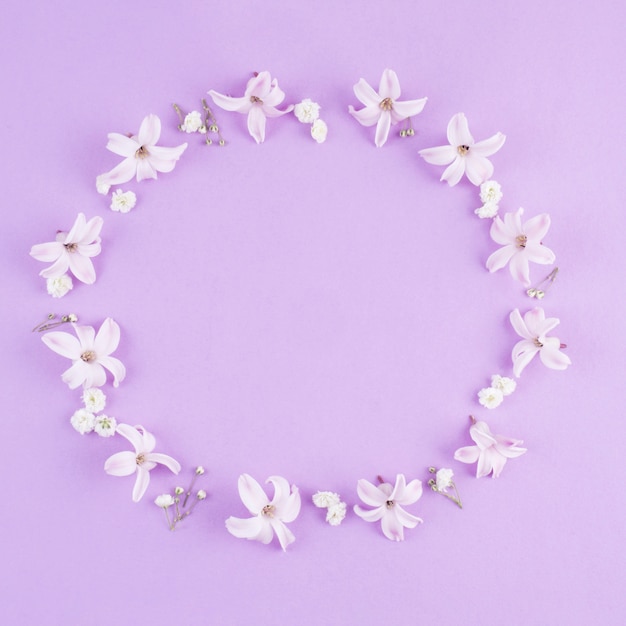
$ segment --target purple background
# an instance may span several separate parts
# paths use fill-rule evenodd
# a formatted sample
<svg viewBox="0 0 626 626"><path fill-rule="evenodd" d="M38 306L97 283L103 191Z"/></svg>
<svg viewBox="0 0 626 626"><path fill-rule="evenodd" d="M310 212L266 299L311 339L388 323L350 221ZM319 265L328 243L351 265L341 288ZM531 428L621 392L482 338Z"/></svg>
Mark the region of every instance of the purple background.
<svg viewBox="0 0 626 626"><path fill-rule="evenodd" d="M28 1L6 3L1 28L3 219L0 277L3 286L2 329L3 623L14 624L312 623L549 624L623 623L623 449L624 244L624 11L617 2L367 2L167 2L45 3ZM510 310L534 305L505 270L489 276L483 264L494 247L486 221L476 218L477 190L466 181L452 189L437 181L442 170L419 159L417 150L444 143L447 121L462 110L477 141L502 130L508 141L493 161L505 194L501 211L550 212L553 225L544 242L555 251L561 272L543 307L562 322L555 332L575 364L565 372L549 371L536 360L524 371L516 392L492 412L477 405L476 394L493 373L511 374L510 351L517 338L507 322ZM59 380L67 361L49 351L29 329L49 312L77 312L82 322L97 326L109 315L122 325L121 357L129 374L117 391L107 384L108 413L129 424L144 424L184 467L181 478L156 469L144 501L131 502L132 479L105 476L102 462L127 441L77 435L68 422L80 399ZM190 111L209 88L240 96L252 71L266 69L278 78L290 104L308 96L321 104L330 137L318 146L292 115L268 122L266 143L258 146L247 134L243 115L215 111L229 147L204 147L199 136L178 133L172 101ZM397 545L351 513L339 528L330 528L309 498L319 488L339 491L350 506L357 502L356 481L378 475L426 479L428 464L453 467L465 506L463 510L429 491L410 510L426 521ZM94 187L95 176L119 162L105 147L107 132L134 132L150 111L163 119L162 145L191 144L173 173L154 181L123 185L138 193L139 204L128 216L113 213ZM246 516L235 485L242 471L258 478L280 473L302 489L302 515L290 526L298 540L289 550L235 539L223 527L228 515ZM77 286L62 301L51 300L28 249L71 225L78 211L105 217L95 286ZM385 66L397 71L405 99L429 96L412 140L393 135L381 150L373 146L374 130L362 127L346 113L359 77L376 86ZM455 448L469 444L469 413L488 421L493 431L524 439L529 453L508 463L500 480L474 479L475 468L451 460ZM173 534L152 499L186 479L197 463L205 464L208 500ZM550 269L533 265L532 280L540 280Z"/></svg>

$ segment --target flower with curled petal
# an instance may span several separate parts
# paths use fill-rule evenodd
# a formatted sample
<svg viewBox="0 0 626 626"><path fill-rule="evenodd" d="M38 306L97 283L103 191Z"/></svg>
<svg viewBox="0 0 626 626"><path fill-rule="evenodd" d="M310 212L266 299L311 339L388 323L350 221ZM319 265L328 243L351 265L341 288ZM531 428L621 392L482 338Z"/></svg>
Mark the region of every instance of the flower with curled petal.
<svg viewBox="0 0 626 626"><path fill-rule="evenodd" d="M364 126L372 126L376 123L375 145L380 148L386 143L391 125L418 114L422 111L427 101L426 97L420 99L401 102L397 101L401 94L400 84L396 73L390 69L384 69L377 93L362 77L354 87L354 92L358 100L366 106L358 111L350 104L349 109L350 114Z"/></svg>
<svg viewBox="0 0 626 626"><path fill-rule="evenodd" d="M93 284L97 278L91 258L101 253L101 239L99 235L103 224L103 219L98 216L87 221L85 216L81 211L69 232L58 232L55 241L31 246L30 255L40 261L53 263L39 273L46 279L62 277L69 269L77 279L86 284Z"/></svg>
<svg viewBox="0 0 626 626"><path fill-rule="evenodd" d="M377 486L364 479L359 480L357 484L357 491L359 496L364 503L375 508L367 510L362 508L358 505L354 505L354 512L365 521L372 522L381 520L381 527L384 534L388 539L398 541L404 540L404 527L413 528L424 521L422 519L406 512L401 505L408 505L417 502L422 494L422 482L416 478L407 484L403 474L398 474L394 486L384 482Z"/></svg>
<svg viewBox="0 0 626 626"><path fill-rule="evenodd" d="M238 489L242 502L254 517L243 519L230 516L226 521L226 528L234 537L260 541L265 544L269 544L275 533L284 552L288 545L295 541L295 537L285 524L295 520L300 511L301 503L299 491L295 485L290 487L288 482L285 478L278 476L269 477L266 482L274 485L274 497L270 500L258 482L248 474L242 474L238 480Z"/></svg>
<svg viewBox="0 0 626 626"><path fill-rule="evenodd" d="M156 442L154 436L141 426L134 427L126 424L118 424L115 432L126 438L135 448L135 452L127 451L115 453L105 461L104 469L106 473L115 476L128 476L137 473L132 495L133 502L138 502L143 496L149 484L150 477L149 472L158 464L162 464L169 468L174 474L178 474L181 468L180 464L169 455L153 452Z"/></svg>
<svg viewBox="0 0 626 626"><path fill-rule="evenodd" d="M516 333L523 339L516 344L512 351L512 356L515 377L520 377L523 370L538 352L542 362L551 369L564 370L571 364L570 358L559 350L562 346L559 338L545 336L561 322L558 318L546 318L544 310L539 306L525 313L523 319L518 308L510 313L510 321Z"/></svg>
<svg viewBox="0 0 626 626"><path fill-rule="evenodd" d="M134 176L138 182L145 179L157 179L157 172L166 173L172 171L180 157L187 147L187 142L175 147L164 147L156 145L160 137L161 131L161 123L159 117L150 113L142 122L137 135L128 136L118 133L108 133L107 149L125 159L108 172L98 176L96 182L97 189L102 193L107 193L111 185L117 185L129 182Z"/></svg>
<svg viewBox="0 0 626 626"><path fill-rule="evenodd" d="M487 139L475 142L469 130L467 119L463 113L457 113L451 119L447 128L447 135L450 145L419 150L419 154L429 163L437 165L448 165L440 180L448 182L449 186L454 186L460 181L464 173L473 185L480 185L491 177L493 173L493 166L487 158L497 152L505 142L505 135L499 132Z"/></svg>
<svg viewBox="0 0 626 626"><path fill-rule="evenodd" d="M541 240L546 234L550 226L550 216L546 213L538 215L522 224L523 207L514 213L506 213L503 220L498 216L493 220L490 231L491 238L503 247L491 254L487 260L486 267L491 273L503 268L508 262L510 272L513 278L523 283L527 288L530 284L529 261L544 265L554 263L556 257L553 251L542 244Z"/></svg>
<svg viewBox="0 0 626 626"><path fill-rule="evenodd" d="M454 459L464 463L471 463L478 462L476 477L478 478L492 474L493 479L499 477L508 458L517 458L528 450L519 446L524 442L499 435L492 434L487 424L483 421L477 422L474 419L470 429L470 436L477 445L458 448L454 454Z"/></svg>
<svg viewBox="0 0 626 626"><path fill-rule="evenodd" d="M117 358L110 356L118 347L120 336L120 327L112 318L106 318L96 334L93 327L89 326L74 325L74 329L78 338L65 332L59 331L50 332L43 335L42 340L53 351L73 361L73 365L62 374L62 379L72 390L82 385L86 389L92 387L99 387L105 384L106 378L105 368L113 374L115 388L124 379L126 372L124 365Z"/></svg>
<svg viewBox="0 0 626 626"><path fill-rule="evenodd" d="M234 111L247 115L247 124L249 133L257 143L262 143L265 138L266 117L278 117L293 110L295 105L290 105L283 111L276 108L285 99L285 93L279 88L277 79L272 79L269 71L262 71L254 76L248 81L244 95L240 97L232 97L221 94L213 90L208 92L217 106L228 111Z"/></svg>

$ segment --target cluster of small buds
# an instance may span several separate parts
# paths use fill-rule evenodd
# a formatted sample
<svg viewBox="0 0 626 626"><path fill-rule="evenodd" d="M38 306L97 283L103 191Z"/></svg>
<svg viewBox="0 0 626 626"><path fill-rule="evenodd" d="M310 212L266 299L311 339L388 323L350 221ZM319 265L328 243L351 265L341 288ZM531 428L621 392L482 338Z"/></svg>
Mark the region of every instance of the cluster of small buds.
<svg viewBox="0 0 626 626"><path fill-rule="evenodd" d="M500 184L493 180L489 180L481 184L480 189L480 198L484 205L475 210L475 214L481 219L488 218L492 218L497 215L499 207L499 203L503 196Z"/></svg>
<svg viewBox="0 0 626 626"><path fill-rule="evenodd" d="M98 388L90 388L85 390L82 395L82 400L85 407L76 411L70 418L70 422L74 429L82 435L93 432L102 437L110 437L115 435L117 424L116 419L103 414L97 414L102 412L106 405L106 395Z"/></svg>
<svg viewBox="0 0 626 626"><path fill-rule="evenodd" d="M73 287L73 282L71 276L67 274L63 274L62 276L46 279L47 292L54 298L60 298L66 295Z"/></svg>
<svg viewBox="0 0 626 626"><path fill-rule="evenodd" d="M44 332L56 327L57 327L66 323L74 323L78 321L78 318L76 314L72 313L62 316L59 321L52 321L56 319L56 314L51 313L47 316L46 321L36 325L32 330L32 332Z"/></svg>
<svg viewBox="0 0 626 626"><path fill-rule="evenodd" d="M335 526L340 525L346 515L347 507L346 503L341 501L339 494L328 491L318 492L312 496L312 500L315 506L319 508L327 508L326 520L330 525Z"/></svg>
<svg viewBox="0 0 626 626"><path fill-rule="evenodd" d="M411 137L415 135L415 131L413 127L412 126L412 122L410 117L406 119L407 127L408 128L404 128L399 131L399 136L403 138L407 137Z"/></svg>
<svg viewBox="0 0 626 626"><path fill-rule="evenodd" d="M536 287L532 287L528 289L526 293L529 297L534 298L541 300L545 297L546 293L552 284L555 280L559 271L559 267L555 267L550 274L539 283Z"/></svg>
<svg viewBox="0 0 626 626"><path fill-rule="evenodd" d="M503 402L504 397L510 395L515 391L516 383L513 379L496 374L491 377L491 387L481 389L478 393L478 399L480 404L486 408L491 409L495 408Z"/></svg>
<svg viewBox="0 0 626 626"><path fill-rule="evenodd" d="M189 503L197 477L205 474L205 469L201 466L197 466L194 470L194 474L190 485L187 490L180 486L175 487L173 494L161 494L154 501L157 506L164 509L169 529L174 530L177 523L181 522L192 513L198 502L207 499L207 492L203 489L198 490L190 503ZM170 517L169 509L173 506L173 513Z"/></svg>
<svg viewBox="0 0 626 626"><path fill-rule="evenodd" d="M318 143L322 143L326 140L328 131L327 125L323 120L319 118L320 105L307 98L295 105L293 112L297 119L302 123L311 124L311 137Z"/></svg>
<svg viewBox="0 0 626 626"><path fill-rule="evenodd" d="M462 509L462 505L456 485L453 479L454 474L452 470L448 468L437 469L432 466L428 468L431 474L435 474L435 478L429 479L428 484L434 492L439 493L457 504ZM447 492L449 488L453 488L455 496Z"/></svg>
<svg viewBox="0 0 626 626"><path fill-rule="evenodd" d="M136 194L132 191L123 192L122 190L118 189L113 192L110 207L114 212L127 213L136 206Z"/></svg>
<svg viewBox="0 0 626 626"><path fill-rule="evenodd" d="M206 136L205 141L206 145L212 145L215 140L209 136L212 134L217 136L217 145L224 146L226 143L221 134L219 127L211 109L207 104L206 99L202 99L202 104L205 115L203 117L201 112L194 110L184 116L179 106L174 103L173 107L178 115L179 121L178 129L183 132L188 133L199 133Z"/></svg>

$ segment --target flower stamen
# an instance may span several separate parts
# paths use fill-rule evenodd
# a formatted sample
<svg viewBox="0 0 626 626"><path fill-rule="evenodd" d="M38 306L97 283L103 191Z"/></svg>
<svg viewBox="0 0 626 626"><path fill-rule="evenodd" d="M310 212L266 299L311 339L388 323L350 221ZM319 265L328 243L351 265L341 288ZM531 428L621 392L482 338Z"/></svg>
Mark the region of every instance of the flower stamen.
<svg viewBox="0 0 626 626"><path fill-rule="evenodd" d="M250 100L252 103L259 104L263 105L263 101L258 97L256 96L250 96Z"/></svg>
<svg viewBox="0 0 626 626"><path fill-rule="evenodd" d="M517 236L515 240L518 248L525 248L527 243L528 239L527 235L523 234L518 236Z"/></svg>
<svg viewBox="0 0 626 626"><path fill-rule="evenodd" d="M387 500L385 506L386 504L386 508L389 509L393 508L395 506L395 502L392 500Z"/></svg>
<svg viewBox="0 0 626 626"><path fill-rule="evenodd" d="M88 363L92 362L96 360L96 354L95 352L91 350L87 350L81 354L80 359L85 362Z"/></svg>
<svg viewBox="0 0 626 626"><path fill-rule="evenodd" d="M79 246L75 243L69 243L67 244L63 244L65 248L68 253L73 253L77 252Z"/></svg>
<svg viewBox="0 0 626 626"><path fill-rule="evenodd" d="M379 106L382 110L387 111L391 111L393 108L393 102L391 98L387 97L380 102Z"/></svg>
<svg viewBox="0 0 626 626"><path fill-rule="evenodd" d="M470 146L463 144L465 145L460 145L457 147L457 151L459 155L464 156L469 152L470 148Z"/></svg>
<svg viewBox="0 0 626 626"><path fill-rule="evenodd" d="M272 518L274 517L275 507L274 505L269 504L264 506L261 512L264 516Z"/></svg>
<svg viewBox="0 0 626 626"><path fill-rule="evenodd" d="M145 462L145 455L142 453L141 453L136 456L136 463L139 467L140 466Z"/></svg>
<svg viewBox="0 0 626 626"><path fill-rule="evenodd" d="M135 158L142 159L144 159L150 156L149 152L145 146L141 146L135 153Z"/></svg>
<svg viewBox="0 0 626 626"><path fill-rule="evenodd" d="M538 340L540 339L536 338L533 341L534 345L538 348L542 348L543 346L543 344Z"/></svg>

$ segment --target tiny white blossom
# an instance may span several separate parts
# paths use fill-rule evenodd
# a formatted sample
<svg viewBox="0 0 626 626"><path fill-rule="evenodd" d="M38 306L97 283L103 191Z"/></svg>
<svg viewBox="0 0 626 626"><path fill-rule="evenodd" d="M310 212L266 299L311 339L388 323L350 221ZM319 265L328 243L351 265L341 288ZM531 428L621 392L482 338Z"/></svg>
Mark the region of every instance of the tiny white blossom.
<svg viewBox="0 0 626 626"><path fill-rule="evenodd" d="M70 419L70 421L75 430L82 435L93 431L95 424L95 417L92 413L85 409L80 409L74 413Z"/></svg>
<svg viewBox="0 0 626 626"><path fill-rule="evenodd" d="M154 502L158 506L162 508L166 509L174 504L174 498L169 494L164 494L157 496Z"/></svg>
<svg viewBox="0 0 626 626"><path fill-rule="evenodd" d="M505 397L513 393L517 385L516 381L510 378L501 376L496 374L497 375L492 375L491 379L493 388L498 389L502 392Z"/></svg>
<svg viewBox="0 0 626 626"><path fill-rule="evenodd" d="M437 491L446 492L448 487L452 486L453 470L446 468L440 468L436 473L436 485Z"/></svg>
<svg viewBox="0 0 626 626"><path fill-rule="evenodd" d="M105 195L107 195L109 191L111 186L109 183L105 182L102 175L96 177L96 188L98 193Z"/></svg>
<svg viewBox="0 0 626 626"><path fill-rule="evenodd" d="M322 119L318 119L312 124L311 131L311 135L317 143L323 143L326 139L328 130L326 124Z"/></svg>
<svg viewBox="0 0 626 626"><path fill-rule="evenodd" d="M73 283L71 277L67 274L54 278L48 278L46 282L47 290L48 294L55 298L60 298L67 294L73 287Z"/></svg>
<svg viewBox="0 0 626 626"><path fill-rule="evenodd" d="M72 313L71 313L67 315L68 321L74 323L78 321L78 318L76 314Z"/></svg>
<svg viewBox="0 0 626 626"><path fill-rule="evenodd" d="M85 389L82 395L82 400L87 410L92 413L98 413L105 409L106 403L106 395L98 388L93 388Z"/></svg>
<svg viewBox="0 0 626 626"><path fill-rule="evenodd" d="M128 213L136 204L136 197L135 193L131 191L123 192L119 189L112 193L112 199L110 207L113 211L118 211L122 213Z"/></svg>
<svg viewBox="0 0 626 626"><path fill-rule="evenodd" d="M320 105L307 98L300 103L295 105L294 110L294 114L301 123L312 123L319 118Z"/></svg>
<svg viewBox="0 0 626 626"><path fill-rule="evenodd" d="M481 184L480 189L480 198L483 203L487 205L492 203L497 205L503 197L500 184L493 180L489 180Z"/></svg>
<svg viewBox="0 0 626 626"><path fill-rule="evenodd" d="M492 218L496 216L498 212L498 205L495 203L487 202L481 207L475 210L475 214L482 219L488 218Z"/></svg>
<svg viewBox="0 0 626 626"><path fill-rule="evenodd" d="M479 403L483 406L489 409L495 408L501 404L503 400L503 392L499 389L491 387L481 389L478 393Z"/></svg>
<svg viewBox="0 0 626 626"><path fill-rule="evenodd" d="M183 123L180 129L188 133L198 132L198 131L202 132L203 122L202 117L200 112L194 110L186 115ZM203 131L206 132L206 129Z"/></svg>
<svg viewBox="0 0 626 626"><path fill-rule="evenodd" d="M347 506L345 502L340 502L329 507L326 516L326 520L329 524L333 526L337 526L341 524L346 515Z"/></svg>
<svg viewBox="0 0 626 626"><path fill-rule="evenodd" d="M96 417L94 429L97 434L102 437L110 437L115 435L117 424L117 420L113 417L109 417L105 415L100 415Z"/></svg>
<svg viewBox="0 0 626 626"><path fill-rule="evenodd" d="M196 496L198 500L202 500L206 499L207 495L207 494L205 490L200 490L197 492L197 496Z"/></svg>
<svg viewBox="0 0 626 626"><path fill-rule="evenodd" d="M315 506L322 508L327 508L336 505L340 504L340 496L336 493L325 491L321 492L319 491L312 496L312 500Z"/></svg>

